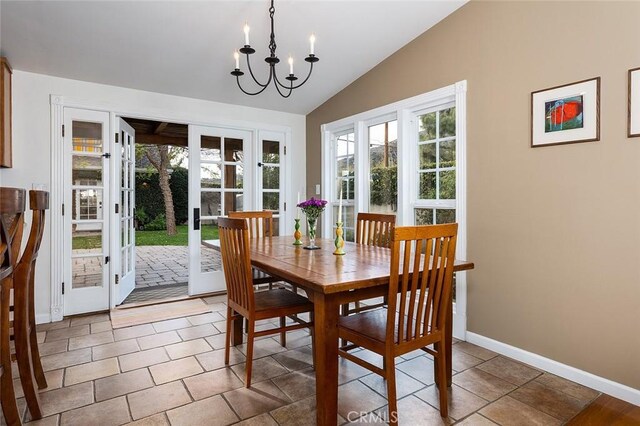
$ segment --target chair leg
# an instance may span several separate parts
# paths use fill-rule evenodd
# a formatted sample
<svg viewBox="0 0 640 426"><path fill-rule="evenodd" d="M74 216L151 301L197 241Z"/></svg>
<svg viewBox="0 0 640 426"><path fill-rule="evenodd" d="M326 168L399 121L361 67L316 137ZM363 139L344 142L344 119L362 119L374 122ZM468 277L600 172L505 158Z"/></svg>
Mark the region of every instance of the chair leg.
<svg viewBox="0 0 640 426"><path fill-rule="evenodd" d="M229 307L227 307L226 333L225 340L225 365L228 365L229 363L230 348L231 330L232 318L231 320L232 314L232 309Z"/></svg>
<svg viewBox="0 0 640 426"><path fill-rule="evenodd" d="M313 367L315 371L316 361L316 357L315 332L315 328L314 313L312 310L310 313L310 319L313 324L310 328L310 332L312 341L312 357Z"/></svg>
<svg viewBox="0 0 640 426"><path fill-rule="evenodd" d="M398 425L397 399L395 373L395 359L392 354L387 354L384 358L384 369L386 374L387 388L388 410L389 417L388 420L390 425Z"/></svg>
<svg viewBox="0 0 640 426"><path fill-rule="evenodd" d="M444 342L440 342L435 345L437 353L436 357L434 357L436 361L435 366L436 370L437 384L439 393L440 413L442 417L446 418L448 415L448 395L446 363L446 345Z"/></svg>
<svg viewBox="0 0 640 426"><path fill-rule="evenodd" d="M286 348L286 330L285 332L284 330L280 332L280 340L281 346ZM286 317L281 317L280 320L280 327L283 328L286 326Z"/></svg>
<svg viewBox="0 0 640 426"><path fill-rule="evenodd" d="M348 316L349 312L349 303L345 303L347 304L342 304L340 308L340 315L343 316ZM345 339L340 339L340 347L346 346L348 343L349 342Z"/></svg>
<svg viewBox="0 0 640 426"><path fill-rule="evenodd" d="M13 384L10 349L9 330L9 287L3 283L0 298L0 323L2 340L0 343L0 362L3 368L2 375L0 379L0 386L2 390L0 394L0 403L5 420L6 425L21 425L21 417L17 406Z"/></svg>
<svg viewBox="0 0 640 426"><path fill-rule="evenodd" d="M26 317L19 322L17 314L14 321L15 327L14 332L16 357L20 375L20 379L29 411L33 420L37 420L42 418L41 406L39 396L37 389L37 384L31 364L32 360L31 348L29 339L26 328Z"/></svg>
<svg viewBox="0 0 640 426"><path fill-rule="evenodd" d="M30 278L30 289L29 316L28 320L29 328L29 337L30 343L32 364L36 381L39 389L44 389L48 387L45 375L42 367L41 358L39 352L39 347L37 339L37 332L35 320L35 311L33 299L34 283L34 275L32 270Z"/></svg>
<svg viewBox="0 0 640 426"><path fill-rule="evenodd" d="M249 388L251 384L252 364L253 353L254 341L255 325L255 321L251 320L249 322L249 326L247 342L246 365L246 387Z"/></svg>

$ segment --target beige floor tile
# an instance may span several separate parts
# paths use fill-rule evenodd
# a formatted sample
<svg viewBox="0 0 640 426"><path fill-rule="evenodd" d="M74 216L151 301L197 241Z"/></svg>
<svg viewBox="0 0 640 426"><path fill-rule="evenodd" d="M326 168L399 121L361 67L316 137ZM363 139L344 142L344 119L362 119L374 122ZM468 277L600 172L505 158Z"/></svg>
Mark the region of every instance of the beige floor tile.
<svg viewBox="0 0 640 426"><path fill-rule="evenodd" d="M47 417L34 421L27 423L30 426L58 426L59 422L59 419L60 415L55 415ZM1 424L4 425L4 418Z"/></svg>
<svg viewBox="0 0 640 426"><path fill-rule="evenodd" d="M478 410L489 403L488 402L474 394L456 385L452 385L448 392L448 400L449 416L455 420L459 420ZM440 406L439 399L439 392L436 385L433 385L416 393L415 396L429 403L435 408L439 410Z"/></svg>
<svg viewBox="0 0 640 426"><path fill-rule="evenodd" d="M49 323L37 324L36 328L37 332L46 331L57 329L66 328L70 326L71 320L72 319L65 319L63 320Z"/></svg>
<svg viewBox="0 0 640 426"><path fill-rule="evenodd" d="M564 393L535 382L531 382L519 388L509 395L515 399L563 421L567 421L581 411L585 404L579 400Z"/></svg>
<svg viewBox="0 0 640 426"><path fill-rule="evenodd" d="M42 344L40 343L44 343L46 335L46 332L44 331L40 332L36 332L37 339L37 343Z"/></svg>
<svg viewBox="0 0 640 426"><path fill-rule="evenodd" d="M559 420L554 418L512 398L508 396L506 396L480 410L480 414L503 426L537 425L541 426L552 425L559 425L563 423Z"/></svg>
<svg viewBox="0 0 640 426"><path fill-rule="evenodd" d="M139 347L143 350L145 350L157 347L164 346L176 343L181 342L181 339L175 331L168 331L160 333L147 336L141 337L137 339Z"/></svg>
<svg viewBox="0 0 640 426"><path fill-rule="evenodd" d="M71 318L71 327L83 325L87 325L100 322L110 321L110 317L108 313L102 313L100 314L96 314L80 316L76 316Z"/></svg>
<svg viewBox="0 0 640 426"><path fill-rule="evenodd" d="M410 395L398 401L398 421L400 425L418 425L418 424L434 426L441 425L448 425L454 422L449 418L442 418L439 410L433 407L425 402L414 396ZM384 416L388 416L388 410L385 406L385 410L379 410L379 413L383 413Z"/></svg>
<svg viewBox="0 0 640 426"><path fill-rule="evenodd" d="M68 348L68 338L63 340L59 340L47 343L43 343L39 344L39 350L41 357L45 356L65 352L66 352Z"/></svg>
<svg viewBox="0 0 640 426"><path fill-rule="evenodd" d="M46 378L48 387L39 391L40 393L49 391L61 388L63 386L64 368L59 370L54 370L45 372L45 378ZM20 380L21 379L17 378L13 380L14 391L16 398L22 398L24 395Z"/></svg>
<svg viewBox="0 0 640 426"><path fill-rule="evenodd" d="M154 327L150 324L143 324L136 326L116 329L113 331L115 340L118 341L130 339L144 336L156 333Z"/></svg>
<svg viewBox="0 0 640 426"><path fill-rule="evenodd" d="M88 363L67 368L65 375L65 386L68 386L105 377L114 375L120 372L119 366L117 358L109 358L107 359Z"/></svg>
<svg viewBox="0 0 640 426"><path fill-rule="evenodd" d="M191 323L185 318L179 318L175 319L168 320L152 323L153 328L159 333L184 328L191 326Z"/></svg>
<svg viewBox="0 0 640 426"><path fill-rule="evenodd" d="M90 381L80 384L51 391L42 393L40 396L41 406L44 417L63 412L91 404L93 401L93 385Z"/></svg>
<svg viewBox="0 0 640 426"><path fill-rule="evenodd" d="M225 319L224 317L217 312L208 313L194 316L192 316L187 318L190 323L195 326L200 325L207 323L211 323L221 321Z"/></svg>
<svg viewBox="0 0 640 426"><path fill-rule="evenodd" d="M454 353L458 351L464 352L475 357L487 361L499 355L494 352L476 345L466 342L462 341L453 346L453 351Z"/></svg>
<svg viewBox="0 0 640 426"><path fill-rule="evenodd" d="M160 347L144 351L123 355L118 357L121 369L124 372L137 369L164 362L169 361L169 358L164 348Z"/></svg>
<svg viewBox="0 0 640 426"><path fill-rule="evenodd" d="M418 391L426 386L422 383L412 378L401 371L396 370L396 389L397 397L401 398L409 394ZM387 394L387 383L380 375L373 373L359 379L360 381L367 385L378 393L386 398Z"/></svg>
<svg viewBox="0 0 640 426"><path fill-rule="evenodd" d="M221 349L225 347L225 343L226 333L222 333L206 337L205 339L213 349Z"/></svg>
<svg viewBox="0 0 640 426"><path fill-rule="evenodd" d="M253 358L256 359L264 357L278 353L283 352L287 350L287 348L281 346L280 343L271 338L268 338L260 340L255 340L254 347L254 354ZM242 345L236 346L242 353L246 355L247 346L246 341Z"/></svg>
<svg viewBox="0 0 640 426"><path fill-rule="evenodd" d="M279 408L274 410L270 414L273 419L267 418L264 419L264 424L268 425L277 424L281 426L303 426L316 424L316 404L315 397L310 397ZM339 415L337 424L341 425L344 423L344 419ZM261 423L246 423L252 425L257 425ZM271 423L274 418L277 422Z"/></svg>
<svg viewBox="0 0 640 426"><path fill-rule="evenodd" d="M224 349L217 350L196 355L196 357L203 367L208 371L214 370L225 367L224 360ZM246 358L239 350L234 347L230 348L229 365L234 365L240 363L244 363Z"/></svg>
<svg viewBox="0 0 640 426"><path fill-rule="evenodd" d="M72 337L76 337L90 334L90 327L91 326L87 325L73 327L63 328L47 331L46 336L45 342L51 342L56 340L67 339Z"/></svg>
<svg viewBox="0 0 640 426"><path fill-rule="evenodd" d="M96 380L95 383L95 393L97 401L101 401L124 395L155 386L154 385L152 378L147 368L140 369Z"/></svg>
<svg viewBox="0 0 640 426"><path fill-rule="evenodd" d="M131 413L134 420L140 419L192 402L188 394L181 381L176 381L133 393L127 396L129 403Z"/></svg>
<svg viewBox="0 0 640 426"><path fill-rule="evenodd" d="M183 340L191 340L218 334L220 333L212 324L206 323L201 325L193 326L187 328L181 329L177 331L180 336Z"/></svg>
<svg viewBox="0 0 640 426"><path fill-rule="evenodd" d="M268 412L291 402L285 394L274 384L270 380L253 384L251 388L241 388L228 392L224 393L224 397L241 419L246 419L264 413Z"/></svg>
<svg viewBox="0 0 640 426"><path fill-rule="evenodd" d="M468 417L462 421L456 424L456 426L493 426L497 424L495 423L485 417L481 415L476 413Z"/></svg>
<svg viewBox="0 0 640 426"><path fill-rule="evenodd" d="M44 371L48 371L67 367L80 364L86 363L91 361L91 348L86 348L73 351L65 352L41 357L42 366Z"/></svg>
<svg viewBox="0 0 640 426"><path fill-rule="evenodd" d="M189 356L206 352L213 350L204 339L197 339L165 346L165 348L171 359L176 359Z"/></svg>
<svg viewBox="0 0 640 426"><path fill-rule="evenodd" d="M136 339L130 339L93 347L92 350L92 357L94 361L113 357L131 353L140 351L140 349L137 343Z"/></svg>
<svg viewBox="0 0 640 426"><path fill-rule="evenodd" d="M63 413L61 420L61 424L65 426L84 426L89 425L112 426L117 426L130 422L130 417L126 397L123 396L118 398L112 399L102 402L96 403L80 408Z"/></svg>
<svg viewBox="0 0 640 426"><path fill-rule="evenodd" d="M292 401L296 401L315 395L316 386L315 375L315 371L311 368L306 370L296 371L271 379Z"/></svg>
<svg viewBox="0 0 640 426"><path fill-rule="evenodd" d="M265 358L257 359L253 359L252 370L252 382L255 383L285 374L289 371L269 356ZM231 367L237 376L244 382L246 381L246 361L245 363L237 364Z"/></svg>
<svg viewBox="0 0 640 426"><path fill-rule="evenodd" d="M225 302L226 302L226 298L224 302L218 302L208 303L209 305L209 309L214 312L219 312L222 316L226 315L227 306Z"/></svg>
<svg viewBox="0 0 640 426"><path fill-rule="evenodd" d="M209 304L220 303L225 303L227 300L227 295L223 294L223 295L210 296L202 299L205 303Z"/></svg>
<svg viewBox="0 0 640 426"><path fill-rule="evenodd" d="M192 396L196 400L204 399L211 396L229 391L244 386L243 382L236 376L230 368L220 368L220 369L191 377L185 378L183 381Z"/></svg>
<svg viewBox="0 0 640 426"><path fill-rule="evenodd" d="M601 394L597 391L549 373L544 373L533 381L542 384L550 388L560 391L573 397L579 400L584 404L592 401Z"/></svg>
<svg viewBox="0 0 640 426"><path fill-rule="evenodd" d="M452 367L455 372L460 372L478 365L485 361L481 359L473 356L461 351L454 351L452 355Z"/></svg>
<svg viewBox="0 0 640 426"><path fill-rule="evenodd" d="M338 362L338 368L339 366L338 375L338 383L343 384L353 380L361 378L371 373L371 371L354 363L343 358L340 358Z"/></svg>
<svg viewBox="0 0 640 426"><path fill-rule="evenodd" d="M473 368L453 376L453 383L475 394L488 401L493 401L510 392L517 388L515 385L477 368Z"/></svg>
<svg viewBox="0 0 640 426"><path fill-rule="evenodd" d="M387 400L359 381L353 381L338 387L338 412L343 418L348 419L349 412L370 412L384 406L387 402Z"/></svg>
<svg viewBox="0 0 640 426"><path fill-rule="evenodd" d="M476 367L495 376L503 379L518 386L520 386L540 375L541 371L511 359L502 356L498 356Z"/></svg>
<svg viewBox="0 0 640 426"><path fill-rule="evenodd" d="M166 413L172 426L199 426L203 425L218 426L222 426L232 424L238 421L239 419L222 397L218 395L171 410Z"/></svg>
<svg viewBox="0 0 640 426"><path fill-rule="evenodd" d="M148 417L129 423L129 426L171 426L167 418L165 413L159 413L161 414L156 414L152 416Z"/></svg>
<svg viewBox="0 0 640 426"><path fill-rule="evenodd" d="M426 385L430 385L434 383L434 362L426 357L424 356L420 356L407 361L396 364L396 369L401 371L413 378L420 381Z"/></svg>
<svg viewBox="0 0 640 426"><path fill-rule="evenodd" d="M69 339L69 350L80 349L114 342L113 333L110 331L104 331L104 332L77 337L73 337Z"/></svg>
<svg viewBox="0 0 640 426"><path fill-rule="evenodd" d="M102 321L104 322L99 322L91 324L90 326L90 330L91 334L99 333L107 331L112 331L112 326L111 321Z"/></svg>
<svg viewBox="0 0 640 426"><path fill-rule="evenodd" d="M308 347L302 347L290 350L273 355L272 358L277 361L291 371L305 369L313 366L313 355L311 349Z"/></svg>
<svg viewBox="0 0 640 426"><path fill-rule="evenodd" d="M204 371L194 356L151 366L149 369L156 384L161 384L169 382L198 374Z"/></svg>
<svg viewBox="0 0 640 426"><path fill-rule="evenodd" d="M267 413L263 413L263 414L244 420L235 424L237 426L279 426L277 422Z"/></svg>

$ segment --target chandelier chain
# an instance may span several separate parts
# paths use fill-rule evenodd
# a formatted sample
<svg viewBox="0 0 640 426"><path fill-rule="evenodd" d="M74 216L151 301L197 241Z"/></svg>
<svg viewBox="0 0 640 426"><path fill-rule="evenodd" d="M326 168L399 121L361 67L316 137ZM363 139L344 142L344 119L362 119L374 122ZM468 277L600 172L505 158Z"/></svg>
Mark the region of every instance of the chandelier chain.
<svg viewBox="0 0 640 426"><path fill-rule="evenodd" d="M270 52L271 52L271 56L275 56L276 48L277 48L275 39L274 22L275 7L274 6L274 0L271 0L271 6L269 10L270 13L271 29L269 48Z"/></svg>

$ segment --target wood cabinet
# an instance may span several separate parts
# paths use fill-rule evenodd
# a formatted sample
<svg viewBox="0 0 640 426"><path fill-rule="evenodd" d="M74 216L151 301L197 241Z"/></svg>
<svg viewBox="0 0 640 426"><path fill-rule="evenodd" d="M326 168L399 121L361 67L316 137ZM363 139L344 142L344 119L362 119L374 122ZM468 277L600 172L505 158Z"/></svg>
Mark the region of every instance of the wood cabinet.
<svg viewBox="0 0 640 426"><path fill-rule="evenodd" d="M12 125L11 121L12 115L11 107L12 109L11 94L12 96L11 80L12 70L6 58L0 56L0 167L7 168L12 167L12 147L11 145Z"/></svg>

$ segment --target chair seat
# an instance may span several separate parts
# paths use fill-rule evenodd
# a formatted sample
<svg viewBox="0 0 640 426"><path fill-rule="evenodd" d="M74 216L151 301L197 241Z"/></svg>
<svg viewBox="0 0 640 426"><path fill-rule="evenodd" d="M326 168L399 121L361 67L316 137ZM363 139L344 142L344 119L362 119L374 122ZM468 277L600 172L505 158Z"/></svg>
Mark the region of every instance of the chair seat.
<svg viewBox="0 0 640 426"><path fill-rule="evenodd" d="M308 312L313 310L313 304L308 299L293 292L283 289L274 289L272 290L264 291L255 293L255 309L257 314L262 311L282 309L288 312L295 313Z"/></svg>
<svg viewBox="0 0 640 426"><path fill-rule="evenodd" d="M371 340L384 343L386 339L387 308L373 310L367 311L347 316L340 316L338 324L340 329L344 329L348 332L360 335ZM397 338L397 332L396 330L394 338ZM397 321L394 329L397 330Z"/></svg>

